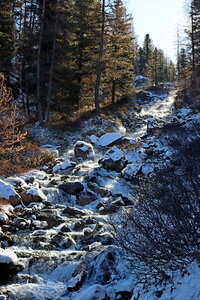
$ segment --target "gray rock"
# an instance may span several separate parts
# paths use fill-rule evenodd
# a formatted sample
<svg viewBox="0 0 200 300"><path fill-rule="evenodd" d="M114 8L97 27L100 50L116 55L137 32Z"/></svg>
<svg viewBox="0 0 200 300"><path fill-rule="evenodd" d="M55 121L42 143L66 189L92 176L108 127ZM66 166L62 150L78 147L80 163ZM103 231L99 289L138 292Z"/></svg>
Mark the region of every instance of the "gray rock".
<svg viewBox="0 0 200 300"><path fill-rule="evenodd" d="M91 203L92 202L96 200L96 198L95 194L88 192L83 192L79 194L78 197L78 203L80 206L84 206Z"/></svg>
<svg viewBox="0 0 200 300"><path fill-rule="evenodd" d="M85 215L85 212L82 210L75 207L69 206L68 206L61 212L63 213L73 217L76 216L81 216Z"/></svg>
<svg viewBox="0 0 200 300"><path fill-rule="evenodd" d="M99 165L105 169L114 171L119 172L123 170L127 163L127 159L125 157L123 153L120 149L115 146L108 151L104 157L99 160Z"/></svg>
<svg viewBox="0 0 200 300"><path fill-rule="evenodd" d="M80 182L68 182L64 183L60 185L59 184L59 189L60 189L65 192L72 195L75 195L79 193L84 190L84 187L82 183Z"/></svg>

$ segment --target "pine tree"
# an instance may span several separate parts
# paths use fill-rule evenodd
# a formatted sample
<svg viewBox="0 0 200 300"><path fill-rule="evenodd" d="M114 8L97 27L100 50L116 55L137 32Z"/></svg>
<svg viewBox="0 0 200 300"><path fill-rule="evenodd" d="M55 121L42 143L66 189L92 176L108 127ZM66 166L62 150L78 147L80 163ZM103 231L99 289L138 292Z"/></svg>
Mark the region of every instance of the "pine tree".
<svg viewBox="0 0 200 300"><path fill-rule="evenodd" d="M1 0L0 3L0 59L0 71L6 73L7 73L12 70L11 69L12 64L12 60L14 53L14 28L13 7L13 1L11 0Z"/></svg>
<svg viewBox="0 0 200 300"><path fill-rule="evenodd" d="M144 37L143 48L144 66L145 64L144 71L144 75L147 76L148 76L148 74L150 70L151 66L150 65L150 60L152 59L154 50L154 46L149 34L146 34L145 39Z"/></svg>
<svg viewBox="0 0 200 300"><path fill-rule="evenodd" d="M111 8L108 25L108 39L106 49L106 57L107 61L106 72L106 78L110 88L111 94L112 103L115 103L117 97L119 100L121 96L128 94L132 90L133 76L133 65L135 57L134 35L132 25L132 20L131 16L126 13L126 10L121 0L115 0Z"/></svg>

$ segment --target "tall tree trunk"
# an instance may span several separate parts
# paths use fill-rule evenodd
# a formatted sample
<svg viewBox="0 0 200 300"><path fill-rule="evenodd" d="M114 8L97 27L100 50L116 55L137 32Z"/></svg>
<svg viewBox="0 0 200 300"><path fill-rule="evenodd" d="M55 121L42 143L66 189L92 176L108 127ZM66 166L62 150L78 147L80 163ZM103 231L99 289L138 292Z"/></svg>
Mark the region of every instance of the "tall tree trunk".
<svg viewBox="0 0 200 300"><path fill-rule="evenodd" d="M47 106L45 114L45 122L48 122L49 119L50 107L52 95L52 83L54 68L55 61L56 45L57 27L58 27L59 9L60 0L57 0L56 11L55 29L53 38L53 42L52 57L51 63L49 76L48 91L47 102Z"/></svg>
<svg viewBox="0 0 200 300"><path fill-rule="evenodd" d="M41 17L40 32L38 50L37 67L37 95L38 109L40 125L44 123L44 119L43 108L41 97L41 52L42 44L44 29L44 22L45 14L46 0L43 0Z"/></svg>
<svg viewBox="0 0 200 300"><path fill-rule="evenodd" d="M99 92L101 79L102 67L102 60L104 52L104 38L105 20L105 0L102 0L102 14L101 25L100 42L99 53L99 57L97 65L97 74L95 88L95 105L96 111L99 115L100 112L99 97Z"/></svg>
<svg viewBox="0 0 200 300"><path fill-rule="evenodd" d="M191 35L192 51L192 66L194 72L195 66L195 48L194 33L194 14L193 7L191 7Z"/></svg>

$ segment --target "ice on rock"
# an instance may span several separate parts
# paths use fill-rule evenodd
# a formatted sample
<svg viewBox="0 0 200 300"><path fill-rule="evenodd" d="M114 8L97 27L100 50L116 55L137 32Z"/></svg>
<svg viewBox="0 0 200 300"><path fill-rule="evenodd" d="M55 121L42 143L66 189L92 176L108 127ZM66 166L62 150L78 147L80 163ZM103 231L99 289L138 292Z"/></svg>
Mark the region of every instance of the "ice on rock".
<svg viewBox="0 0 200 300"><path fill-rule="evenodd" d="M124 136L119 133L107 133L105 134L99 138L97 145L103 147L109 146L122 139L123 137Z"/></svg>

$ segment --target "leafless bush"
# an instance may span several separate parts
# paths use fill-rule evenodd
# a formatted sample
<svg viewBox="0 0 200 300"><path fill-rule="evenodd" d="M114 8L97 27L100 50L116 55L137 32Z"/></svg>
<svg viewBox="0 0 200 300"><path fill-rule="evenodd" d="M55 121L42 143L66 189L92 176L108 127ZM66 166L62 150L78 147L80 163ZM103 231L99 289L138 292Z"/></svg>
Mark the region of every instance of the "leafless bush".
<svg viewBox="0 0 200 300"><path fill-rule="evenodd" d="M180 153L182 160L182 166L177 169L168 168L156 174L151 178L141 181L138 186L133 188L133 193L135 193L135 203L132 207L122 209L118 218L118 222L111 222L113 227L116 240L119 246L125 249L132 258L136 258L141 262L160 271L164 265L176 266L195 259L199 256L200 250L200 174L199 170L200 165L199 156L194 156L189 146L188 147Z"/></svg>
<svg viewBox="0 0 200 300"><path fill-rule="evenodd" d="M11 96L10 91L6 88L5 84L5 80L4 76L0 73L0 155L6 155L11 153L15 153L21 150L22 148L20 142L25 138L26 134L27 133L21 132L20 132L19 128L22 124L24 120L20 117L20 113L17 107L11 103Z"/></svg>

